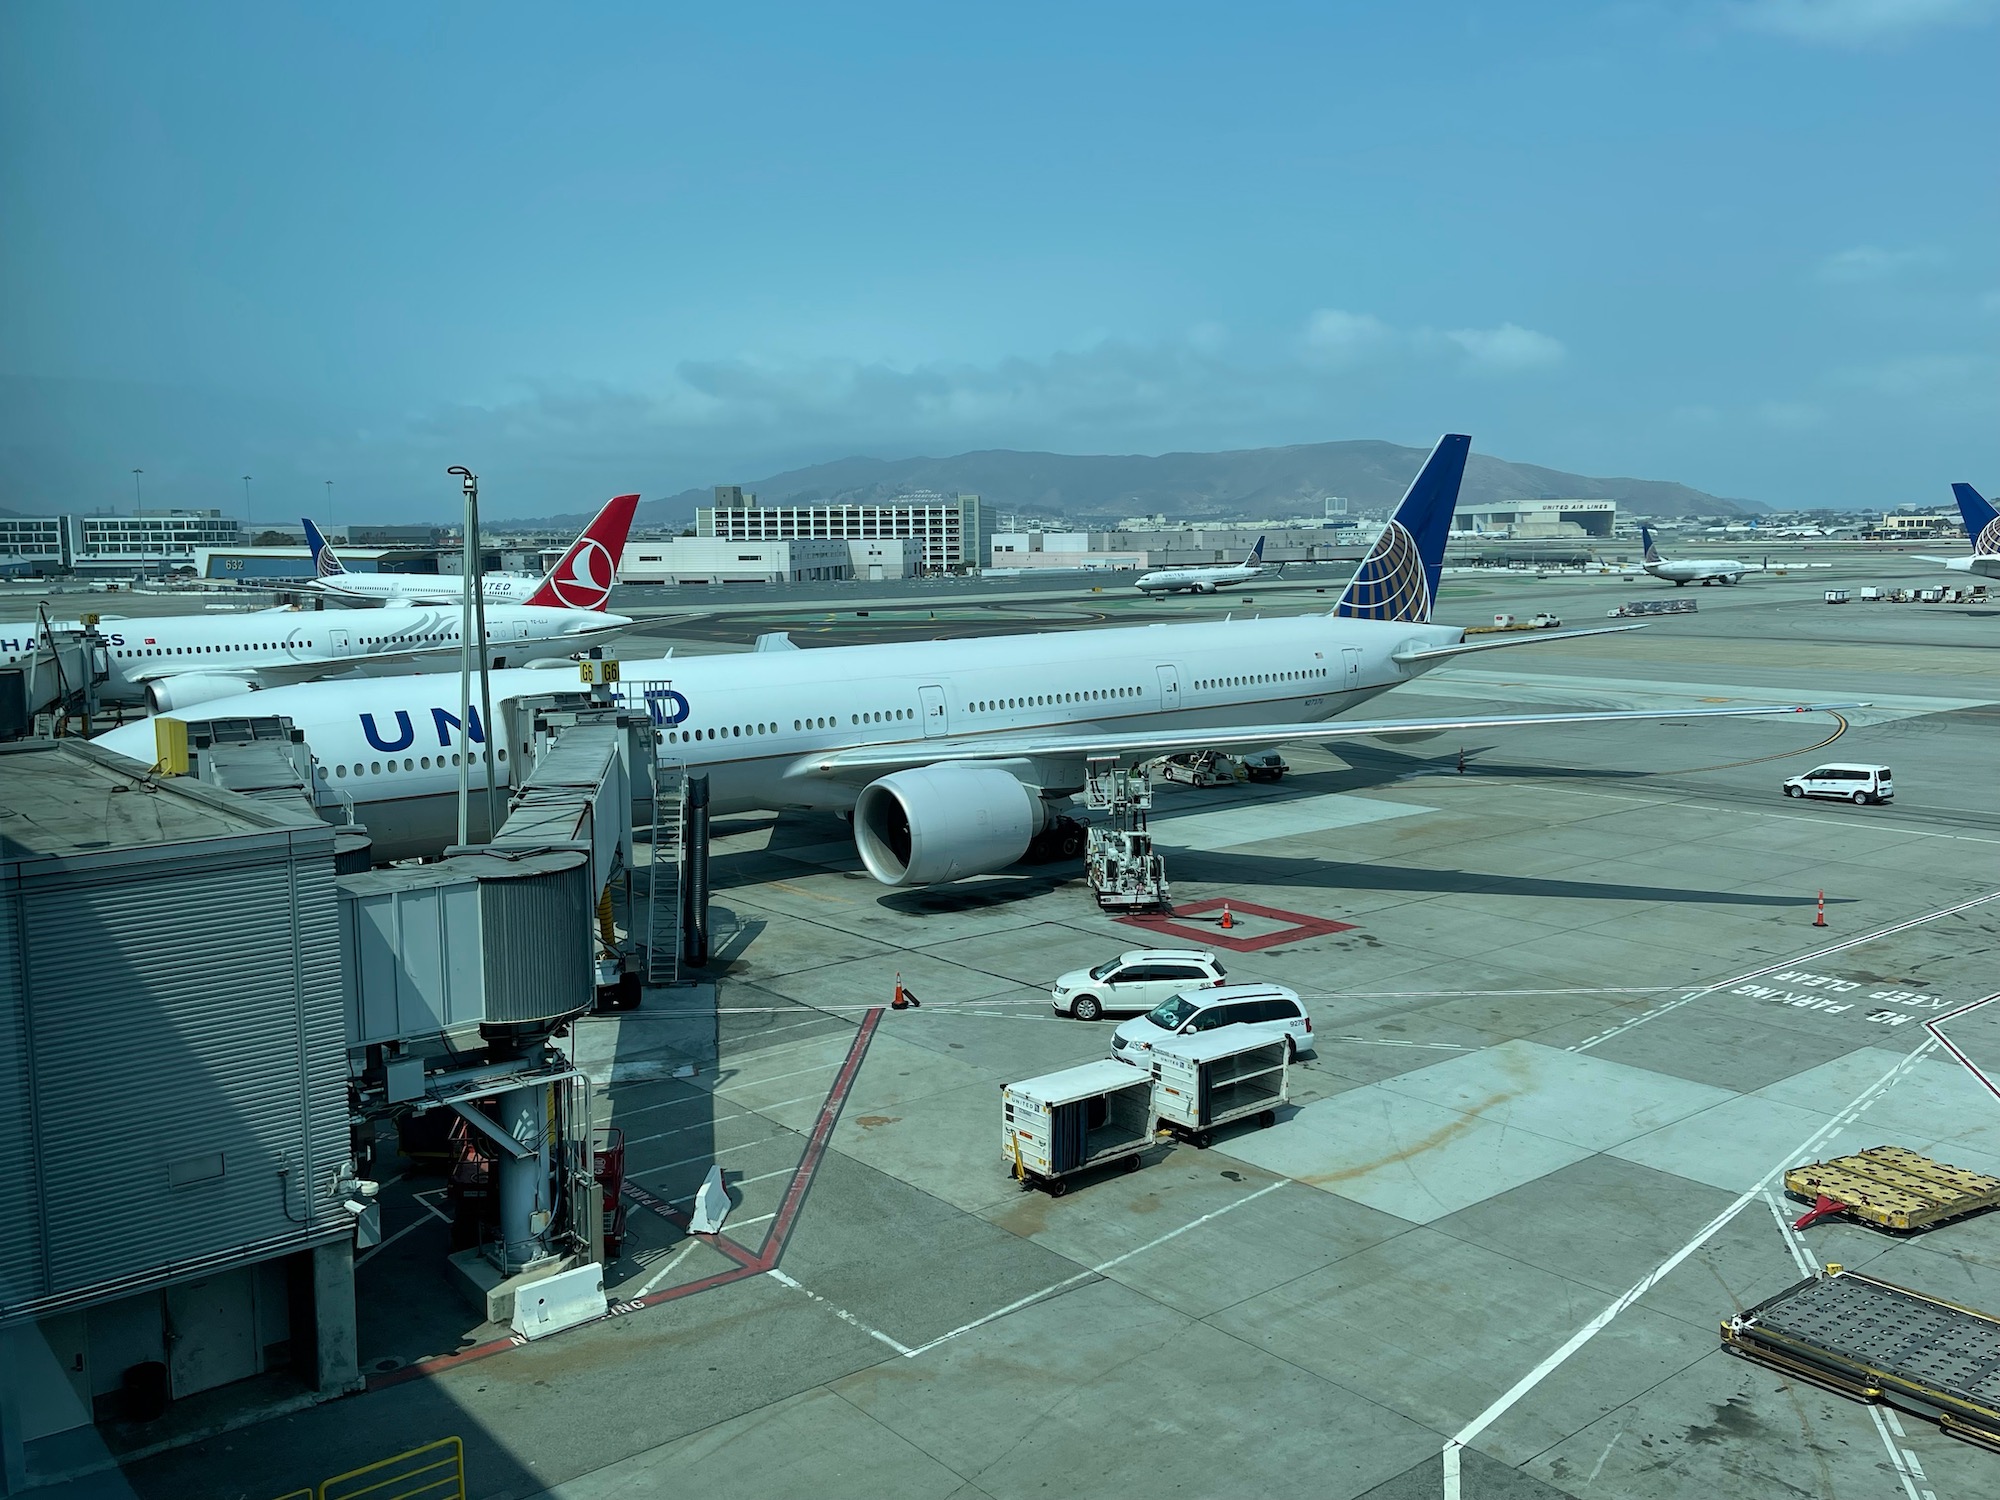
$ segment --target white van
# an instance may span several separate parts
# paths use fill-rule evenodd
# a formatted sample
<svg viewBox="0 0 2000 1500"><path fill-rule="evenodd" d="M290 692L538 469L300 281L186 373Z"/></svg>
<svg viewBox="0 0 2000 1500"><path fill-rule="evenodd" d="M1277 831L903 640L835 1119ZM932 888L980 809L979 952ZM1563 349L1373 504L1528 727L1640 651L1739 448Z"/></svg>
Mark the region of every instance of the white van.
<svg viewBox="0 0 2000 1500"><path fill-rule="evenodd" d="M1894 794L1891 768L1886 766L1842 763L1825 765L1783 782L1783 790L1787 796L1795 798L1814 796L1847 800L1857 805L1889 802Z"/></svg>
<svg viewBox="0 0 2000 1500"><path fill-rule="evenodd" d="M1314 1051L1311 1020L1296 991L1275 984L1242 984L1187 991L1162 1002L1153 1010L1118 1027L1112 1038L1112 1057L1145 1067L1145 1056L1156 1042L1175 1035L1191 1035L1226 1028L1243 1028L1246 1034L1286 1039L1288 1056Z"/></svg>

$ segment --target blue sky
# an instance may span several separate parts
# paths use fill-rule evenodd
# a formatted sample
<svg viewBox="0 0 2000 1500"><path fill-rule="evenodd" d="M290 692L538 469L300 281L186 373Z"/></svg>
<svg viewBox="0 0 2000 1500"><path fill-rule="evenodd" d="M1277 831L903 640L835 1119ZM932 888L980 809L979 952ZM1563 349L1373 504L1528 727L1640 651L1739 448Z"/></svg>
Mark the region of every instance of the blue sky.
<svg viewBox="0 0 2000 1500"><path fill-rule="evenodd" d="M340 521L449 513L448 463L478 467L494 515L586 510L621 488L656 496L858 452L891 456L993 447L1146 453L1468 431L1486 453L1583 472L1665 478L1777 505L1944 502L1951 479L2000 484L2000 200L1992 170L2000 0L1722 0L1406 5L305 6L21 3L0 9L0 505L19 511L125 505L142 466L148 503L241 507L244 472L264 516L320 505L331 477Z"/></svg>

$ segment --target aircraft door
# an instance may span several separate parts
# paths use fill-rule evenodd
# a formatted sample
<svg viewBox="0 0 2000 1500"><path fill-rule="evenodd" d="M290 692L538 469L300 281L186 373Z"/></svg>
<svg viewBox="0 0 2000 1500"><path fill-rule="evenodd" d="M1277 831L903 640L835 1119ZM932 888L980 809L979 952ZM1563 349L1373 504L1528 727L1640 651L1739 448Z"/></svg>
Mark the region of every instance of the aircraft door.
<svg viewBox="0 0 2000 1500"><path fill-rule="evenodd" d="M1164 712L1174 712L1180 708L1180 689L1177 667L1170 665L1161 665L1157 667L1161 694L1161 707Z"/></svg>
<svg viewBox="0 0 2000 1500"><path fill-rule="evenodd" d="M351 654L350 631L343 629L329 629L329 646L330 654L335 657L345 657Z"/></svg>
<svg viewBox="0 0 2000 1500"><path fill-rule="evenodd" d="M1343 685L1345 690L1358 690L1361 684L1360 673L1362 653L1359 648L1346 647L1342 649L1343 667Z"/></svg>
<svg viewBox="0 0 2000 1500"><path fill-rule="evenodd" d="M923 712L923 730L926 738L944 737L949 734L949 728L945 695L941 686L928 685L920 687L920 696Z"/></svg>

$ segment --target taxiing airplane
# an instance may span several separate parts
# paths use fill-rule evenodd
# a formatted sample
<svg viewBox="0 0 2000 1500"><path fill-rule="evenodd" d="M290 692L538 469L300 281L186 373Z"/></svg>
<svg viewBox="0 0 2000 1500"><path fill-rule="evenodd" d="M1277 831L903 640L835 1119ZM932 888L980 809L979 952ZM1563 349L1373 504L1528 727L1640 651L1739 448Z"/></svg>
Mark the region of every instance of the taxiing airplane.
<svg viewBox="0 0 2000 1500"><path fill-rule="evenodd" d="M1970 555L1949 558L1926 556L1920 558L1954 571L1967 572L1986 577L2000 577L2000 512L1970 483L1954 483L1952 487L1973 549Z"/></svg>
<svg viewBox="0 0 2000 1500"><path fill-rule="evenodd" d="M603 610L609 600L639 495L614 496L598 513L553 568L540 578L508 574L483 574L480 588L487 603L534 604L585 610ZM315 589L344 603L462 604L465 590L461 575L365 574L349 573L310 518L303 519L315 563Z"/></svg>
<svg viewBox="0 0 2000 1500"><path fill-rule="evenodd" d="M1656 546L1651 528L1643 525L1640 529L1643 544L1642 569L1650 575L1681 587L1692 582L1707 585L1717 582L1732 586L1738 584L1745 573L1762 571L1762 567L1733 560L1668 560L1661 557Z"/></svg>
<svg viewBox="0 0 2000 1500"><path fill-rule="evenodd" d="M1097 757L1136 763L1173 753L1516 726L1809 711L1815 706L1548 713L1457 719L1323 723L1435 666L1469 653L1636 628L1612 626L1466 639L1464 629L1431 622L1445 542L1471 440L1451 434L1440 441L1330 613L826 648L621 662L620 702L653 718L661 754L709 777L714 811L822 809L849 815L862 863L883 884L918 887L1002 870L1076 826L1066 811ZM456 682L420 676L276 690L258 703L260 714L285 716L312 750L318 780L369 829L379 859L436 854L456 839L456 755L528 769L532 717L512 705L551 688L546 674L507 671L490 681L500 728L460 722ZM104 747L148 764L155 758L155 727L145 721L98 737Z"/></svg>
<svg viewBox="0 0 2000 1500"><path fill-rule="evenodd" d="M1242 564L1221 566L1184 566L1150 571L1137 579L1134 586L1141 591L1151 594L1183 591L1213 594L1218 588L1235 586L1256 579L1265 571L1262 561L1265 538L1260 536Z"/></svg>
<svg viewBox="0 0 2000 1500"><path fill-rule="evenodd" d="M344 676L377 676L454 667L461 660L459 609L392 606L366 612L276 609L224 616L202 614L102 620L97 629L104 642L99 665L108 675L97 691L101 703L143 707L158 714L221 698ZM489 666L507 668L559 662L616 638L634 623L630 618L597 611L544 606L490 605L485 609ZM0 664L18 663L43 645L41 623L0 624ZM76 622L52 622L52 628L76 629Z"/></svg>

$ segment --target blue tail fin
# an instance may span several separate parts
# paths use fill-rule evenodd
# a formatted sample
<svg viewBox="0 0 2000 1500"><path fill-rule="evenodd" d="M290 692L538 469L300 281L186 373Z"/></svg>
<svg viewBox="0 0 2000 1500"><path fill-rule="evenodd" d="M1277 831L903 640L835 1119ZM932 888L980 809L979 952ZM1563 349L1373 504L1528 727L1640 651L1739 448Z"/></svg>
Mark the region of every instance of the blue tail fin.
<svg viewBox="0 0 2000 1500"><path fill-rule="evenodd" d="M1656 563L1662 560L1657 550L1653 534L1650 527L1641 524L1640 529L1643 547L1642 554L1642 560L1647 563Z"/></svg>
<svg viewBox="0 0 2000 1500"><path fill-rule="evenodd" d="M1436 596L1446 542L1470 446L1469 435L1448 434L1440 439L1331 613L1339 617L1416 622L1429 621Z"/></svg>
<svg viewBox="0 0 2000 1500"><path fill-rule="evenodd" d="M2000 512L1969 483L1954 483L1952 487L1975 555L2000 553Z"/></svg>
<svg viewBox="0 0 2000 1500"><path fill-rule="evenodd" d="M1246 559L1246 564L1253 567L1262 565L1265 537L1260 536L1248 555Z"/></svg>
<svg viewBox="0 0 2000 1500"><path fill-rule="evenodd" d="M301 518L315 566L315 575L322 578L343 574L347 571L333 551L332 547L309 518Z"/></svg>

